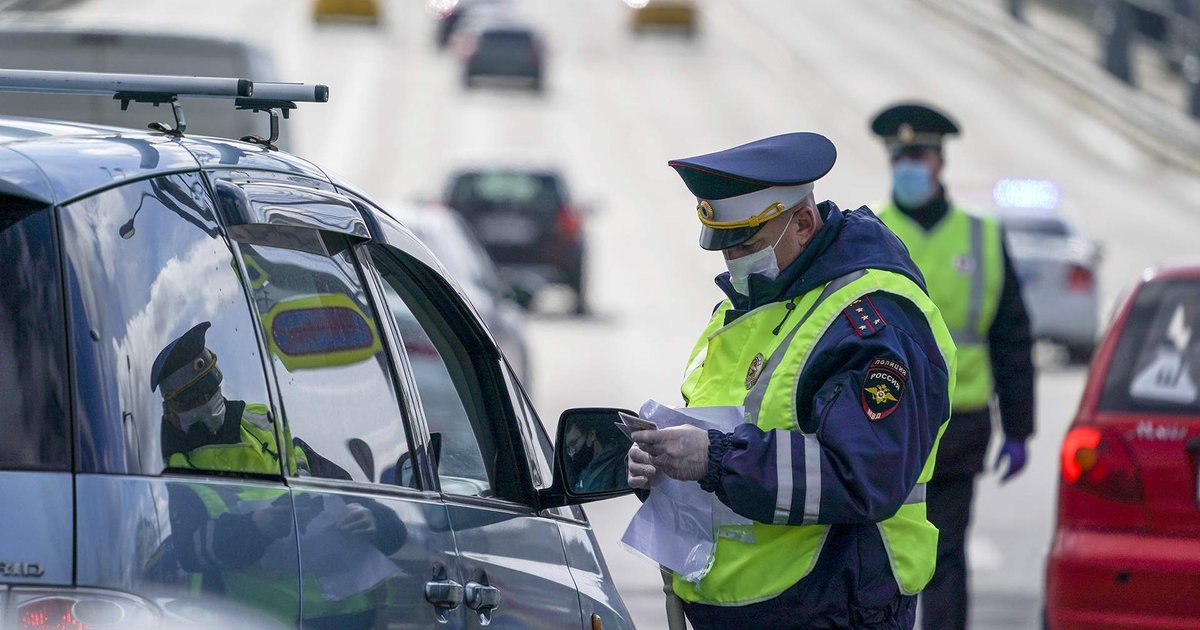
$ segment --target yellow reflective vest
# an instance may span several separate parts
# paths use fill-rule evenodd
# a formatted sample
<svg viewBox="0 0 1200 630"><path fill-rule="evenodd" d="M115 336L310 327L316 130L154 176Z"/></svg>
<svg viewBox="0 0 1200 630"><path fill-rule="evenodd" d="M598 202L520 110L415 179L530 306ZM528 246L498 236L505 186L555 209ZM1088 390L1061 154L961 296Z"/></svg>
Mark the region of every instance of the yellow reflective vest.
<svg viewBox="0 0 1200 630"><path fill-rule="evenodd" d="M731 306L727 300L717 310L692 352L681 391L689 407L745 405L747 421L763 430L799 431L796 395L800 378L818 341L852 303L870 293L883 292L911 302L925 316L944 359L950 378L944 400L954 392L955 345L935 305L915 282L894 272L870 269L849 274L805 294L792 302L775 302L751 311L725 326L725 313ZM740 605L766 600L783 592L809 574L815 565L830 526L816 523L815 515L810 524L794 525L753 522L748 533L718 531L715 558L709 572L696 584L674 576L673 589L685 601L719 605ZM900 592L912 595L925 587L934 572L938 530L926 519L925 485L932 476L937 450L936 439L909 497L894 515L878 524ZM758 362L764 366L752 384L746 366ZM805 434L805 448L820 448L816 435ZM949 417L941 419L937 439L944 432ZM790 305L801 316L784 319ZM787 523L788 514L780 515L777 507L776 520ZM774 332L782 319L789 325ZM781 470L787 463L778 460Z"/></svg>
<svg viewBox="0 0 1200 630"><path fill-rule="evenodd" d="M972 215L953 205L944 216L929 232L889 202L880 206L878 216L904 243L924 276L930 297L941 312L958 348L957 385L952 403L956 412L977 411L987 406L995 390L987 335L997 313L1004 276L1001 232L996 219Z"/></svg>

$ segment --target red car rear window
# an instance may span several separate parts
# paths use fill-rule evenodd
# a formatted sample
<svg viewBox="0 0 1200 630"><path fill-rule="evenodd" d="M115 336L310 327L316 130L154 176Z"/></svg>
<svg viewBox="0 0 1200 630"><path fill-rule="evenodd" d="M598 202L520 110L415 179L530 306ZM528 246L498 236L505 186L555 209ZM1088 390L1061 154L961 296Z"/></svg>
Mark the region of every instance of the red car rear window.
<svg viewBox="0 0 1200 630"><path fill-rule="evenodd" d="M1120 412L1151 412L1200 415L1200 279L1184 279L1149 283L1140 291L1125 323L1106 379L1099 406L1099 411Z"/></svg>

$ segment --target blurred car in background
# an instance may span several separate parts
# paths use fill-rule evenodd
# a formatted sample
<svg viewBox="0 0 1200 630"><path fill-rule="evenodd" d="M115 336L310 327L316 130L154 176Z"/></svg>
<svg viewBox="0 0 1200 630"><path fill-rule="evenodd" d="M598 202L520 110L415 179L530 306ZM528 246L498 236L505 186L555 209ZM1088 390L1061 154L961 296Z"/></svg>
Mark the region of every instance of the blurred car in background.
<svg viewBox="0 0 1200 630"><path fill-rule="evenodd" d="M457 30L466 20L467 16L472 14L476 16L501 12L507 10L507 0L430 0L428 6L438 20L438 25L436 33L436 40L439 48L444 48L448 46Z"/></svg>
<svg viewBox="0 0 1200 630"><path fill-rule="evenodd" d="M1082 234L1063 208L1059 189L1052 181L1008 179L998 181L993 189L993 208L1006 234L1008 251L1020 283L1024 300L1031 319L1032 332L1036 339L1054 342L1064 346L1071 362L1086 362L1091 356L1099 330L1099 321L1096 270L1100 257L1098 245Z"/></svg>
<svg viewBox="0 0 1200 630"><path fill-rule="evenodd" d="M698 29L698 10L694 2L690 0L625 0L631 7L630 26L634 33L640 33L650 30L670 29L679 31L689 36L694 36Z"/></svg>
<svg viewBox="0 0 1200 630"><path fill-rule="evenodd" d="M534 93L543 90L544 47L539 36L531 26L515 23L499 23L482 28L477 34L464 39L461 49L463 60L463 83L466 88L474 88L481 77L491 80L505 80L512 79L523 80Z"/></svg>
<svg viewBox="0 0 1200 630"><path fill-rule="evenodd" d="M202 76L253 76L265 81L279 78L274 59L264 48L243 40L214 36L135 31L117 28L61 25L51 21L26 20L6 24L0 28L0 65L8 69L49 70ZM2 92L0 96L0 114L44 117L103 125L144 128L148 119L171 120L171 108L164 106L148 112L145 105L134 105L125 111L113 105L113 99L106 96L75 96L67 99L56 95ZM179 100L186 112L187 132L235 138L251 135L266 136L270 124L266 115L232 111L228 104L210 99L183 96ZM277 144L287 150L291 136L287 120L281 120L282 138Z"/></svg>
<svg viewBox="0 0 1200 630"><path fill-rule="evenodd" d="M1046 623L1051 630L1200 628L1200 499L1200 264L1147 271L1119 307L1109 330L1096 352L1077 414L1062 443L1057 525L1046 569Z"/></svg>
<svg viewBox="0 0 1200 630"><path fill-rule="evenodd" d="M467 223L453 209L437 203L399 203L388 206L389 210L427 246L433 251L491 331L506 358L528 391L531 374L524 330L524 316L514 299L512 288L502 278L494 263Z"/></svg>
<svg viewBox="0 0 1200 630"><path fill-rule="evenodd" d="M381 16L377 0L314 0L312 12L313 19L317 21L359 21L377 25Z"/></svg>
<svg viewBox="0 0 1200 630"><path fill-rule="evenodd" d="M582 211L572 204L563 176L554 170L511 167L491 167L458 171L450 176L443 199L470 224L506 279L526 296L526 306L545 282L569 285L575 296L574 311L581 314L587 311L586 291L584 282L585 243Z"/></svg>

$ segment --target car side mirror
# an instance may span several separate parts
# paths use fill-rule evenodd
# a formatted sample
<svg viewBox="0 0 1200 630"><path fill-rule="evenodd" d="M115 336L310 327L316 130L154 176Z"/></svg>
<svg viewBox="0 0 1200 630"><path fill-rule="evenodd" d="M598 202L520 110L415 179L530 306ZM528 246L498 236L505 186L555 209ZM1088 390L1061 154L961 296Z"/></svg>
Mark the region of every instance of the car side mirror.
<svg viewBox="0 0 1200 630"><path fill-rule="evenodd" d="M620 413L636 416L635 412L613 408L577 408L567 410L560 416L554 450L554 473L551 487L539 491L539 502L542 509L590 502L630 494L632 490L627 483L626 456L633 443L616 425L621 424Z"/></svg>

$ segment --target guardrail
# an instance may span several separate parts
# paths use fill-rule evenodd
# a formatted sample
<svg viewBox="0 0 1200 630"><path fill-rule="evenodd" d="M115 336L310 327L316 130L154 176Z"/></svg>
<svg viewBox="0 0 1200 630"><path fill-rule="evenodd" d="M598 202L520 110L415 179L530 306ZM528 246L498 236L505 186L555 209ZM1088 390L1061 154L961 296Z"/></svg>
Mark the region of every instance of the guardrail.
<svg viewBox="0 0 1200 630"><path fill-rule="evenodd" d="M1132 85L1137 85L1137 78L1131 56L1131 49L1135 42L1144 42L1156 50L1167 67L1180 75L1185 86L1185 111L1194 118L1200 118L1200 0L1003 0L1008 14L1023 22L1027 2L1038 2L1055 8L1091 25L1099 39L1102 67L1113 76Z"/></svg>

